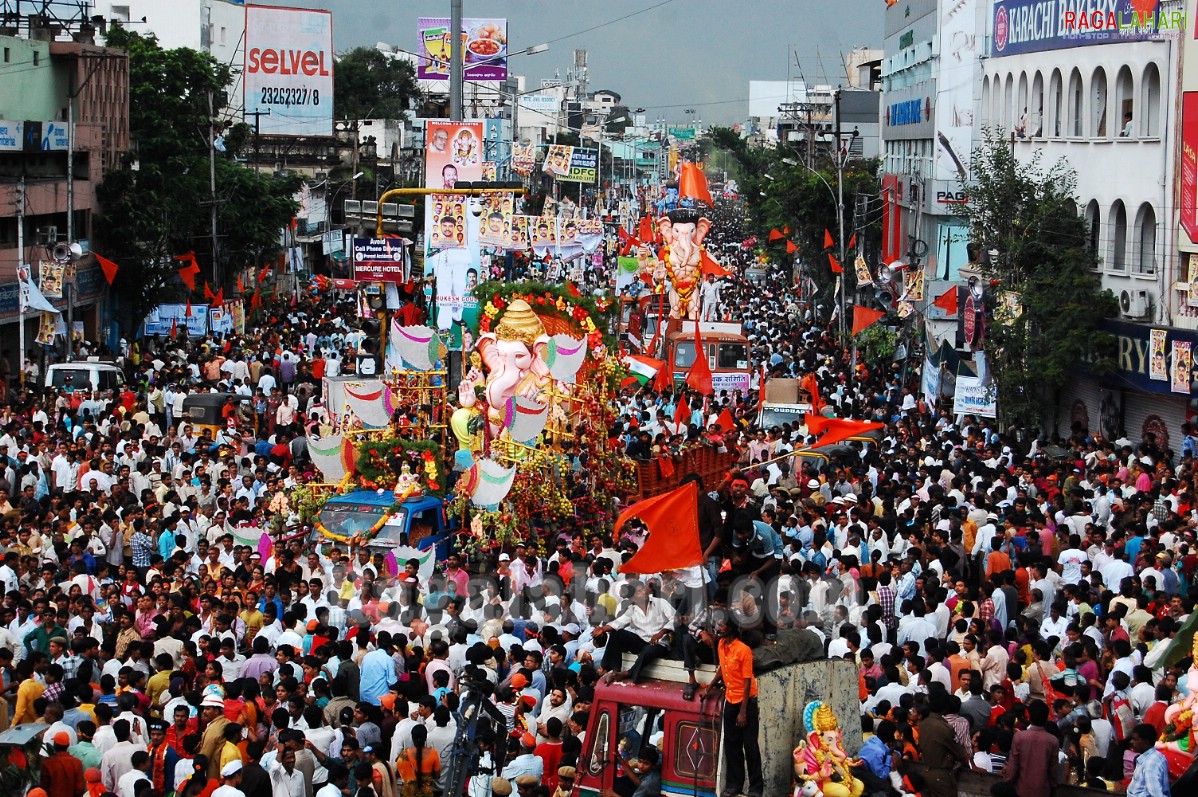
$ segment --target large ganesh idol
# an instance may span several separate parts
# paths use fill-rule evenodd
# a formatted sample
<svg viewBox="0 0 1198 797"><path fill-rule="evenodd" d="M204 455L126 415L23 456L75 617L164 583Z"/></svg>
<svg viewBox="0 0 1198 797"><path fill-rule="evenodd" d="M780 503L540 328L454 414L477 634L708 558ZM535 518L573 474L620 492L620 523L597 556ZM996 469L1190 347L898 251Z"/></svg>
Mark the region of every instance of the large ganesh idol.
<svg viewBox="0 0 1198 797"><path fill-rule="evenodd" d="M552 342L541 321L526 301L518 299L511 302L494 332L483 333L478 340L477 349L487 372L484 390L487 406L487 420L492 438L500 438L505 431L509 438L521 443L529 443L544 428L555 387L555 382L548 359Z"/></svg>
<svg viewBox="0 0 1198 797"><path fill-rule="evenodd" d="M650 274L657 288L668 290L671 318L697 320L700 313L699 287L702 279L703 242L712 225L711 220L694 208L684 207L672 211L658 220L658 228L666 242L660 253L660 258L654 258L645 246L638 251L641 270Z"/></svg>

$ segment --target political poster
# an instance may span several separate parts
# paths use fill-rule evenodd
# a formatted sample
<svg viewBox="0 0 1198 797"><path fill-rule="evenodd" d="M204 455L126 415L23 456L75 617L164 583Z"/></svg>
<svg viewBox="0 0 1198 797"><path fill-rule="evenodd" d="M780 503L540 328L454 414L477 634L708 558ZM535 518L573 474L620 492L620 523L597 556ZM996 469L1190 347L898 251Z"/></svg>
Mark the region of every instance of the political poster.
<svg viewBox="0 0 1198 797"><path fill-rule="evenodd" d="M511 166L513 172L523 177L531 174L535 167L535 163L536 149L534 145L527 145L515 144L512 147Z"/></svg>
<svg viewBox="0 0 1198 797"><path fill-rule="evenodd" d="M543 171L551 176L560 178L569 175L574 146L553 144L549 146L543 167Z"/></svg>
<svg viewBox="0 0 1198 797"><path fill-rule="evenodd" d="M466 197L459 195L450 195L434 194L429 196L428 201L432 208L433 224L430 233L430 245L431 249L466 248Z"/></svg>
<svg viewBox="0 0 1198 797"><path fill-rule="evenodd" d="M57 332L57 326L59 319L59 314L45 312L41 312L39 330L34 342L44 346L50 346L54 345Z"/></svg>
<svg viewBox="0 0 1198 797"><path fill-rule="evenodd" d="M526 216L529 235L529 245L538 255L542 255L547 251L555 251L557 246L557 219L552 217L536 217Z"/></svg>
<svg viewBox="0 0 1198 797"><path fill-rule="evenodd" d="M143 332L146 337L157 335L165 337L170 336L173 327L180 333L201 337L209 332L209 306L205 304L200 305L194 304L190 305L190 315L188 311L188 306L184 304L164 304L153 308L143 321Z"/></svg>
<svg viewBox="0 0 1198 797"><path fill-rule="evenodd" d="M330 11L247 5L245 11L245 36L243 69L244 101L245 115L256 117L261 134L289 136L331 136L333 132L333 82L334 56L332 30L332 15Z"/></svg>
<svg viewBox="0 0 1198 797"><path fill-rule="evenodd" d="M529 234L529 221L530 217L522 215L513 215L512 218L510 244L508 248L512 250L523 250L528 248L530 243Z"/></svg>
<svg viewBox="0 0 1198 797"><path fill-rule="evenodd" d="M467 18L462 20L461 39L464 79L476 81L507 81L507 20L500 18ZM424 17L417 20L419 62L417 68L417 78L423 80L448 80L450 76L450 60L452 48L451 20L447 18L432 18Z"/></svg>
<svg viewBox="0 0 1198 797"><path fill-rule="evenodd" d="M39 289L46 298L59 299L63 297L63 284L65 273L65 264L55 261L40 261L39 266Z"/></svg>
<svg viewBox="0 0 1198 797"><path fill-rule="evenodd" d="M1166 351L1167 329L1150 329L1150 338L1149 378L1156 381L1165 381L1169 379L1166 361Z"/></svg>
<svg viewBox="0 0 1198 797"><path fill-rule="evenodd" d="M1173 393L1189 395L1191 386L1193 360L1192 341L1173 340L1172 345L1171 389Z"/></svg>
<svg viewBox="0 0 1198 797"><path fill-rule="evenodd" d="M505 249L512 249L512 228L514 204L514 194L504 193L484 195L480 226L479 241L481 245Z"/></svg>
<svg viewBox="0 0 1198 797"><path fill-rule="evenodd" d="M458 180L479 181L483 180L483 125L482 121L466 122L452 122L445 120L430 120L426 127L426 165L425 188L453 188Z"/></svg>

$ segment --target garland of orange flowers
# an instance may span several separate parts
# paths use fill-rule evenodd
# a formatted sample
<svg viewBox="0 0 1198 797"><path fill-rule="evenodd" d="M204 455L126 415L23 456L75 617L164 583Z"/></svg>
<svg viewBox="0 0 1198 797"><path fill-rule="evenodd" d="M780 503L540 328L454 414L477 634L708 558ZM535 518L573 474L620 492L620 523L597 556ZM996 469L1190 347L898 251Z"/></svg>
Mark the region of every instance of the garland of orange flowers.
<svg viewBox="0 0 1198 797"><path fill-rule="evenodd" d="M594 349L603 344L603 333L596 325L590 313L585 307L549 292L542 294L529 294L514 293L506 297L496 295L484 306L480 324L480 332L490 332L497 319L512 300L523 299L536 311L550 311L577 321L587 336L588 346ZM605 298L596 299L596 304L601 312L606 310L611 302Z"/></svg>

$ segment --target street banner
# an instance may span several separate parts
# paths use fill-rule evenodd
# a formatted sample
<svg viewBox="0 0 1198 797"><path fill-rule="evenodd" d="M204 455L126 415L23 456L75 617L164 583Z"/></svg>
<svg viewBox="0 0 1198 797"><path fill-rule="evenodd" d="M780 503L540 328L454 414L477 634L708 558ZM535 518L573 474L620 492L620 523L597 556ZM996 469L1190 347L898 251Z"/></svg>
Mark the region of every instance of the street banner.
<svg viewBox="0 0 1198 797"><path fill-rule="evenodd" d="M500 18L467 18L462 20L461 38L465 80L478 81L506 81L508 73L507 64L507 20ZM450 76L450 62L452 43L450 18L418 18L417 23L419 60L416 77L422 80L448 80Z"/></svg>
<svg viewBox="0 0 1198 797"><path fill-rule="evenodd" d="M532 145L513 144L512 149L511 167L513 172L523 177L531 174L535 167L536 148Z"/></svg>
<svg viewBox="0 0 1198 797"><path fill-rule="evenodd" d="M482 160L483 122L451 122L443 120L430 120L426 127L426 165L425 188L453 188L457 180L472 181L481 181L483 177Z"/></svg>
<svg viewBox="0 0 1198 797"><path fill-rule="evenodd" d="M331 11L246 5L243 74L245 117L254 117L260 134L290 136L331 136L333 132L333 82L334 56Z"/></svg>
<svg viewBox="0 0 1198 797"><path fill-rule="evenodd" d="M565 174L556 176L559 182L594 183L597 177L599 161L599 150L592 148L572 147L568 168Z"/></svg>
<svg viewBox="0 0 1198 797"><path fill-rule="evenodd" d="M514 193L486 194L482 199L483 207L480 226L479 241L481 245L505 249L512 249L512 226L514 202Z"/></svg>
<svg viewBox="0 0 1198 797"><path fill-rule="evenodd" d="M173 328L192 336L201 337L209 333L209 304L192 304L188 314L188 306L184 304L163 304L153 308L143 321L143 334L148 337L158 335L165 337L170 335Z"/></svg>
<svg viewBox="0 0 1198 797"><path fill-rule="evenodd" d="M1187 304L1191 307L1198 307L1198 254L1192 253L1188 255L1188 277Z"/></svg>
<svg viewBox="0 0 1198 797"><path fill-rule="evenodd" d="M360 282L381 282L404 283L404 248L403 239L396 237L374 238L354 237L353 242L353 267L354 279Z"/></svg>
<svg viewBox="0 0 1198 797"><path fill-rule="evenodd" d="M430 245L432 249L465 248L466 244L466 197L459 195L447 195L435 194L429 196L433 215L433 224L430 234Z"/></svg>
<svg viewBox="0 0 1198 797"><path fill-rule="evenodd" d="M954 415L969 414L993 418L997 417L997 391L993 389L993 384L984 385L978 377L958 375L956 379L956 385L953 406Z"/></svg>
<svg viewBox="0 0 1198 797"><path fill-rule="evenodd" d="M539 255L543 255L548 251L555 251L557 244L557 219L552 217L536 217L526 216L530 240L530 247Z"/></svg>
<svg viewBox="0 0 1198 797"><path fill-rule="evenodd" d="M49 346L54 345L57 332L57 326L59 318L59 314L45 312L41 312L39 331L34 341L40 345Z"/></svg>
<svg viewBox="0 0 1198 797"><path fill-rule="evenodd" d="M868 286L873 284L872 276L870 272L866 261L864 257L858 256L855 261L854 265L858 286Z"/></svg>
<svg viewBox="0 0 1198 797"><path fill-rule="evenodd" d="M521 215L512 215L511 238L509 249L514 250L523 250L529 248L529 221L530 217Z"/></svg>
<svg viewBox="0 0 1198 797"><path fill-rule="evenodd" d="M484 181L492 182L497 179L497 163L494 161L488 160L483 162L482 168L483 178Z"/></svg>
<svg viewBox="0 0 1198 797"><path fill-rule="evenodd" d="M65 264L55 261L39 261L39 268L40 279L39 288L45 297L53 299L59 299L63 297L63 282L65 274Z"/></svg>

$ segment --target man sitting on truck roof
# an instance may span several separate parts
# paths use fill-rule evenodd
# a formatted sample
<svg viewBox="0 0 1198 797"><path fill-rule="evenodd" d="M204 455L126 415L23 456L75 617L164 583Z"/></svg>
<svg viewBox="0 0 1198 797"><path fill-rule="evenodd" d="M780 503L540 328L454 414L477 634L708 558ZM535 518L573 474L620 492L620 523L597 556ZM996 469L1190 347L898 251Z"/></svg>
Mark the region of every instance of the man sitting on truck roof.
<svg viewBox="0 0 1198 797"><path fill-rule="evenodd" d="M668 654L671 650L666 644L659 644L674 624L674 610L667 601L650 595L648 586L643 582L632 582L632 599L625 609L611 622L595 629L594 636L606 635L606 642L601 666L607 683L618 678L629 678L636 683L643 668L651 662ZM629 671L622 671L622 657L625 652L637 654L637 659Z"/></svg>

